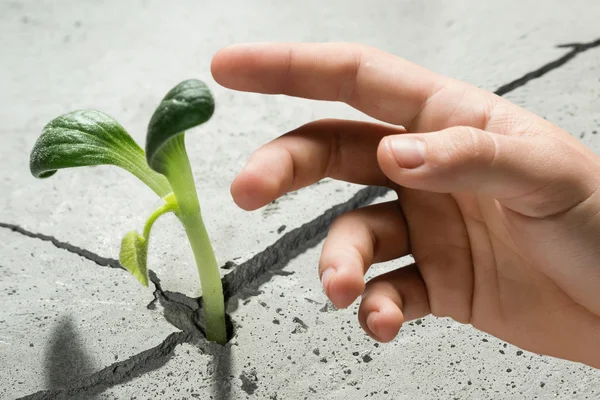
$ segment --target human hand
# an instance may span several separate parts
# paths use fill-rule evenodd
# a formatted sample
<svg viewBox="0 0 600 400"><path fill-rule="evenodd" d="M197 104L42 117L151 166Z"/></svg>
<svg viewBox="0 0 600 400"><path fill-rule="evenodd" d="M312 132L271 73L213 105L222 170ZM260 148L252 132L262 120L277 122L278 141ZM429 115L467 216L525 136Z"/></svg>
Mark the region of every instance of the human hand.
<svg viewBox="0 0 600 400"><path fill-rule="evenodd" d="M315 121L286 134L257 150L230 186L234 201L245 210L258 209L280 196L329 177L359 184L387 186L397 191L398 200L352 211L334 221L323 248L319 268L325 292L336 307L347 307L362 295L359 313L360 326L374 339L385 342L395 338L403 322L429 315L452 317L527 350L600 367L600 192L600 157L555 125L487 91L436 74L394 56L364 46L347 44L263 44L231 46L218 52L212 62L213 77L223 86L238 90L344 102L390 125L340 120ZM416 263L379 276L365 284L364 274L371 265L410 254Z"/></svg>

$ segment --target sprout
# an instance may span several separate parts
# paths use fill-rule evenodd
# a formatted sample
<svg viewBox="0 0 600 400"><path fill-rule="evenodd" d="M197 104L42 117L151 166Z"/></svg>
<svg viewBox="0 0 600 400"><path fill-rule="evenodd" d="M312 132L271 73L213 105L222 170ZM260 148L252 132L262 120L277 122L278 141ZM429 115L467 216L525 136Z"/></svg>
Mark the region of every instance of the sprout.
<svg viewBox="0 0 600 400"><path fill-rule="evenodd" d="M45 126L32 151L30 159L30 171L36 178L47 178L53 175L60 169L98 165L111 165L123 168L137 177L162 198L164 203L150 215L141 235L134 230L126 234L121 243L120 263L144 285L148 285L147 255L150 232L153 224L163 214L173 212L182 223L193 251L200 277L206 323L206 334L208 340L224 344L227 338L226 333L224 299L218 266L210 240L202 219L200 207L191 167L185 147L185 131L210 120L215 108L213 97L205 84L198 80L186 80L171 89L158 106L149 123L146 139L146 152L140 147L120 124L108 115L94 110L75 111L58 117Z"/></svg>

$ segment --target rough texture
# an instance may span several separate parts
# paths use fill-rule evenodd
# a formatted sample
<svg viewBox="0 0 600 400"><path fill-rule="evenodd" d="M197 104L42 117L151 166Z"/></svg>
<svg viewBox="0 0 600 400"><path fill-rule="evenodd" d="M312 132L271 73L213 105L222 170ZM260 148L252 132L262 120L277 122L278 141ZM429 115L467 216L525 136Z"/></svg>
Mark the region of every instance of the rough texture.
<svg viewBox="0 0 600 400"><path fill-rule="evenodd" d="M24 399L50 399L73 398L89 398L104 391L109 387L126 382L146 372L159 368L168 362L173 353L176 346L186 342L191 339L191 334L180 332L170 334L162 343L156 347L146 350L127 359L113 364L94 373L89 375L85 375L79 379L60 382L59 389L37 392L31 395L22 397Z"/></svg>
<svg viewBox="0 0 600 400"><path fill-rule="evenodd" d="M532 80L537 79L556 69L561 67L573 59L579 54L595 48L600 47L600 38L590 42L580 43L574 43L557 45L557 48L571 48L571 51L533 71L527 73L523 76L507 84L503 85L494 92L502 97L503 96L523 86Z"/></svg>
<svg viewBox="0 0 600 400"><path fill-rule="evenodd" d="M597 398L600 381L596 370L571 363L526 352L467 326L460 325L448 319L426 318L407 323L394 343L376 344L361 331L356 320L357 304L347 310L334 310L328 303L309 265L315 265L320 254L313 248L292 261L285 269L295 274L284 277L278 276L261 286L261 294L247 299L234 313L238 335L227 345L227 351L184 346L176 350L173 360L160 369L113 388L104 393L107 399L129 398L135 396L146 398L192 398L243 399L247 398L282 399L326 398L331 399L409 399L464 398L487 399L510 398ZM227 360L229 371L225 376L213 368L212 360L217 358ZM378 265L371 275L400 266L406 261Z"/></svg>
<svg viewBox="0 0 600 400"><path fill-rule="evenodd" d="M69 243L61 241L52 236L29 231L15 224L11 224L0 222L0 227L25 236L31 238L40 240L52 243L56 248L61 249L80 256L101 266L123 269L118 260L111 258L106 258L87 250Z"/></svg>
<svg viewBox="0 0 600 400"><path fill-rule="evenodd" d="M157 345L176 329L164 319L160 312L146 309L153 295L120 269L102 267L76 254L57 248L53 244L24 236L6 229L0 229L0 305L0 365L0 398L13 398L46 389L58 389L107 366Z"/></svg>
<svg viewBox="0 0 600 400"><path fill-rule="evenodd" d="M236 268L223 278L223 284L224 294L227 299L239 292L242 288L254 286L260 280L264 280L277 273L294 258L315 246L325 238L330 225L339 216L345 212L361 207L370 203L389 192L388 188L370 187L359 191L348 201L331 208L316 218L287 233L283 237Z"/></svg>
<svg viewBox="0 0 600 400"><path fill-rule="evenodd" d="M252 214L237 209L229 197L228 184L256 147L301 124L322 117L369 119L342 105L230 92L216 85L209 77L208 64L213 52L231 42L275 40L306 41L357 41L390 51L439 72L493 90L559 124L598 151L598 58L600 53L596 20L600 6L588 1L547 1L543 11L535 1L481 2L376 2L308 0L300 7L270 0L258 0L251 9L241 0L207 4L185 0L176 6L155 0L134 2L31 4L11 0L0 5L0 37L9 53L0 66L1 161L5 173L0 173L0 360L0 397L65 398L306 398L597 398L597 372L578 365L527 353L467 327L442 319L428 318L410 323L394 343L377 346L359 331L353 308L336 312L323 296L315 275L320 243L336 214L371 201L392 201L394 193L327 180L307 189L292 193ZM34 181L27 168L29 151L44 124L56 115L78 108L97 108L117 118L141 144L149 117L164 94L175 83L194 76L208 82L218 103L213 120L189 135L188 145L205 218L222 268L236 335L226 348L207 344L201 337L202 319L195 266L178 221L168 216L157 222L150 247L151 289L144 289L115 262L121 235L140 226L157 203L155 195L122 171L105 167L65 171L47 181ZM368 277L411 261L407 259L374 267Z"/></svg>

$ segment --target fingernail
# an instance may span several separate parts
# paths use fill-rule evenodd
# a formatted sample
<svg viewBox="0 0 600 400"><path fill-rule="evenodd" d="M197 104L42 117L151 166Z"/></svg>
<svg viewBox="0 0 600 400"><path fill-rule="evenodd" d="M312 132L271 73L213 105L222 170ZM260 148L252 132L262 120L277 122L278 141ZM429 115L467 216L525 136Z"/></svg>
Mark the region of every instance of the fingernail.
<svg viewBox="0 0 600 400"><path fill-rule="evenodd" d="M388 139L388 146L395 158L397 163L401 168L410 169L417 168L425 163L426 148L424 143L420 140L408 137L397 136Z"/></svg>
<svg viewBox="0 0 600 400"><path fill-rule="evenodd" d="M379 312L372 312L367 316L366 323L367 325L370 330L374 335L378 336L378 334L376 330L375 329L375 322L379 314Z"/></svg>
<svg viewBox="0 0 600 400"><path fill-rule="evenodd" d="M329 288L329 283L336 272L335 269L330 267L325 270L322 274L321 278L321 282L326 294L328 294Z"/></svg>

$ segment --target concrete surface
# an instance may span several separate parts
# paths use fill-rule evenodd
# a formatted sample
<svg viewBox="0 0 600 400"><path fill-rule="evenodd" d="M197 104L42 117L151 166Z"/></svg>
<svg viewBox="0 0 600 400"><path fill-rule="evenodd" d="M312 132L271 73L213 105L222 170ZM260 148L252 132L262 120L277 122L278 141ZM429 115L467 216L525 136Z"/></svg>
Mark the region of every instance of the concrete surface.
<svg viewBox="0 0 600 400"><path fill-rule="evenodd" d="M389 344L376 344L362 333L356 321L357 306L343 311L330 310L311 269L305 267L317 264L319 252L314 248L294 260L284 270L296 272L292 275L276 277L261 287L262 294L250 298L233 314L239 324L237 336L228 346L228 352L219 352L221 358L215 358L213 349L187 345L177 350L173 360L163 367L105 392L106 399L139 398L194 398L237 399L251 398L270 399L436 399L474 399L547 398L556 395L566 398L577 398L576 392L595 399L599 396L597 371L562 361L527 353L467 326L457 324L448 319L425 318L407 324L397 339ZM230 367L216 367L230 361ZM381 264L379 271L387 266Z"/></svg>
<svg viewBox="0 0 600 400"><path fill-rule="evenodd" d="M166 336L177 330L159 314L145 308L154 299L152 292L133 282L123 270L98 266L72 253L56 249L52 244L28 238L5 229L0 229L0 253L2 257L0 272L0 290L3 306L0 310L0 362L2 366L0 390L0 398L11 398L44 388L59 388L72 379L86 376L105 366L160 344Z"/></svg>
<svg viewBox="0 0 600 400"><path fill-rule="evenodd" d="M238 291L229 308L238 332L226 352L207 345L194 331L198 277L182 231L173 218L160 219L154 230L149 260L160 287L143 288L125 272L111 267L111 258L116 258L121 236L130 229L139 228L158 201L151 192L122 171L107 167L63 171L46 181L35 180L28 172L28 154L43 125L57 115L77 108L97 108L117 118L141 144L148 119L164 92L184 78L195 77L208 81L218 102L215 116L207 125L189 134L188 145L207 225L220 262L233 261L250 270L260 264L252 258L285 235L309 221L325 222L321 215L331 207L352 198L361 187L329 180L293 194L252 214L237 209L229 197L229 184L254 148L301 124L322 117L368 119L343 105L230 92L215 85L207 69L213 53L222 46L239 41L354 41L376 46L440 72L490 90L504 87L506 97L566 128L597 151L600 147L595 131L600 130L598 101L600 48L593 48L542 70L571 51L556 44L591 42L600 36L597 20L600 3L585 1L532 1L476 2L307 1L293 5L275 1L168 2L150 1L119 2L114 0L101 3L68 1L56 2L7 1L0 4L0 69L0 164L0 222L51 237L31 237L0 227L0 398L15 398L38 392L33 398L281 398L598 398L598 372L582 366L524 352L477 331L446 320L428 318L408 326L394 343L377 347L360 332L352 309L333 312L327 305L315 275L319 248L309 248L309 237L293 236L306 251L294 260L267 258L290 275L262 277L259 291ZM80 256L50 242L52 237L108 259ZM511 86L507 84L530 73L543 76ZM379 266L373 273L398 266L402 261Z"/></svg>

